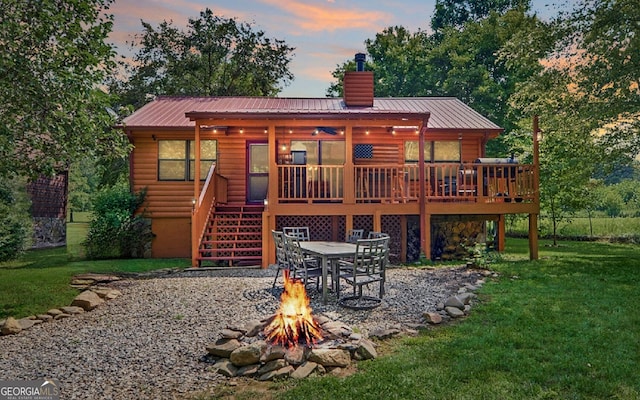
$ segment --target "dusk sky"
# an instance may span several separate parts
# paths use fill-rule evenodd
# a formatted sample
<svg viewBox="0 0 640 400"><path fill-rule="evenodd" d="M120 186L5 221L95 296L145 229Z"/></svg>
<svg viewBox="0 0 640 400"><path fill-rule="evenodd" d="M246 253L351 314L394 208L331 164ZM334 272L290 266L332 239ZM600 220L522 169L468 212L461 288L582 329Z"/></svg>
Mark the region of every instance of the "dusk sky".
<svg viewBox="0 0 640 400"><path fill-rule="evenodd" d="M350 59L358 52L366 52L364 41L373 37L388 26L401 25L413 32L419 29L427 31L434 8L435 0L412 0L408 1L378 0L253 0L220 0L216 1L178 0L115 0L109 11L114 14L114 28L110 39L117 46L119 54L129 55L133 54L125 42L130 41L134 34L142 33L141 20L156 26L164 20L172 20L177 27L184 27L189 17L196 18L202 10L208 7L217 15L253 24L254 30L263 30L267 37L284 40L288 45L296 48L290 68L295 77L293 82L279 94L283 97L323 97L332 80L331 73L337 66ZM556 9L552 4L561 0L533 0L534 9L541 18L546 19L556 14Z"/></svg>

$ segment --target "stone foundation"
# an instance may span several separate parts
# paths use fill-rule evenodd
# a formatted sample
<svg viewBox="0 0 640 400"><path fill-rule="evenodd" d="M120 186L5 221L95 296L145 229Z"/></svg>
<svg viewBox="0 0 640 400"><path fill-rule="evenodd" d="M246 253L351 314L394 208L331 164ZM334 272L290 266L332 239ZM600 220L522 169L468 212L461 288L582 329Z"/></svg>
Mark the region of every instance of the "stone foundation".
<svg viewBox="0 0 640 400"><path fill-rule="evenodd" d="M33 236L33 247L39 248L42 247L56 247L65 245L66 241L66 223L64 218L38 217L34 217L33 220L34 231Z"/></svg>

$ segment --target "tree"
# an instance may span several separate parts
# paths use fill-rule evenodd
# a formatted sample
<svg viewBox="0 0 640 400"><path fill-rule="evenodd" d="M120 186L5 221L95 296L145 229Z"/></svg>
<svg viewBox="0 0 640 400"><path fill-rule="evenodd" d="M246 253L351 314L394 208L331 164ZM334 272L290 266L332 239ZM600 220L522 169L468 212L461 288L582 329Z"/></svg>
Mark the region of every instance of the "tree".
<svg viewBox="0 0 640 400"><path fill-rule="evenodd" d="M438 37L444 27L449 27L457 29L462 29L467 22L478 21L488 16L492 12L496 12L502 14L511 9L521 8L527 11L530 7L530 0L436 0L435 9L431 21L431 27Z"/></svg>
<svg viewBox="0 0 640 400"><path fill-rule="evenodd" d="M441 37L437 38L422 31L412 33L402 27L390 27L365 42L370 59L365 68L374 71L376 96L453 96L463 101L504 128L507 133L497 142L489 145L488 154L503 155L513 152L504 144L512 130L518 129L517 120L523 116L509 108L508 98L516 91L517 84L540 72L542 68L536 55L545 55L554 42L546 39L539 43L526 43L524 32L536 32L537 38L544 38L545 24L535 17L526 14L523 8L502 13L491 11L478 20L469 20L459 29L448 27L442 29ZM350 60L332 72L337 81L328 90L328 95L342 95L341 79L345 70L354 69L354 63ZM502 49L510 43L519 43L517 60L502 54Z"/></svg>
<svg viewBox="0 0 640 400"><path fill-rule="evenodd" d="M226 19L215 15L208 7L197 19L189 19L186 31L179 30L171 21L164 21L156 28L142 20L143 32L132 44L139 49L135 56L129 79L124 82L112 82L112 88L123 95L123 102L139 107L145 103L150 95L194 95L218 96L229 95L274 96L294 78L288 67L293 49L281 40L267 38L263 31L253 29L250 24L239 22L232 18Z"/></svg>
<svg viewBox="0 0 640 400"><path fill-rule="evenodd" d="M607 160L611 168L615 165L631 165L635 156L640 153L640 75L637 70L640 63L640 10L636 0L580 0L572 13L564 14L558 19L558 23L564 34L558 45L557 57L562 57L566 62L557 67L572 78L572 82L583 103L583 115L597 119L600 131L599 144L607 150Z"/></svg>
<svg viewBox="0 0 640 400"><path fill-rule="evenodd" d="M14 259L25 251L31 243L31 235L33 231L32 221L29 214L29 208L31 204L27 193L25 189L26 185L24 178L18 177L11 179L0 177L0 262Z"/></svg>
<svg viewBox="0 0 640 400"><path fill-rule="evenodd" d="M98 87L112 70L114 53L111 46L104 42L112 27L112 16L104 14L112 0L3 0L0 4L0 41L3 51L0 63L0 176L22 175L32 177L43 175L52 176L57 169L64 168L74 159L88 154L123 155L127 147L125 136L109 128L115 123L108 111L109 96Z"/></svg>

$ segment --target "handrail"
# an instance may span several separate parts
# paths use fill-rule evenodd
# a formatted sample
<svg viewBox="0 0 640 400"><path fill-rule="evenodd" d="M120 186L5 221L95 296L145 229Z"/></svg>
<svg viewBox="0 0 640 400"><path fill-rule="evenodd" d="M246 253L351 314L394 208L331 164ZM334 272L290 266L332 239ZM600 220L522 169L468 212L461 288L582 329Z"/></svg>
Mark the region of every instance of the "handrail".
<svg viewBox="0 0 640 400"><path fill-rule="evenodd" d="M197 266L197 260L202 238L215 203L218 202L226 202L227 183L227 179L217 173L215 163L210 168L206 179L201 191L198 199L194 199L193 204L192 216L191 220L192 226L191 232L192 236L191 244L192 266Z"/></svg>

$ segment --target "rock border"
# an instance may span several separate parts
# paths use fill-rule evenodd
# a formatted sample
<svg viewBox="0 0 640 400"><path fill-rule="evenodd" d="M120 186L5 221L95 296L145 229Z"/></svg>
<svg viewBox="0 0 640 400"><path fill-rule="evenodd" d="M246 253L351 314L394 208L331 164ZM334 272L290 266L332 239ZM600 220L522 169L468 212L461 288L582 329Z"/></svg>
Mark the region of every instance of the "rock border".
<svg viewBox="0 0 640 400"><path fill-rule="evenodd" d="M104 285L121 279L115 276L95 274L83 274L72 277L71 286L80 289L84 290L76 296L69 306L65 306L58 308L53 308L42 314L34 315L19 319L10 316L4 320L0 320L0 336L17 334L34 326L43 323L71 317L94 309L109 300L116 298L122 294L119 289L114 289Z"/></svg>
<svg viewBox="0 0 640 400"><path fill-rule="evenodd" d="M264 328L273 317L251 322L244 326L229 325L219 333L219 339L206 346L207 354L201 357L200 361L210 363L215 371L230 379L242 377L263 381L269 381L283 379L302 379L312 376L328 374L340 375L344 369L359 361L377 358L376 348L380 341L400 336L416 336L419 332L416 328L424 328L428 325L437 325L443 322L468 316L473 303L477 296L474 292L484 285L485 281L484 277L498 277L496 273L484 269L481 277L472 284L467 283L460 287L457 294L449 297L442 303L436 305L437 312L426 311L422 315L425 324L405 328L399 327L375 329L367 334L356 332L349 326L335 318L329 313L324 313L314 317L326 338L318 345L310 347L298 346L291 348L271 344L266 341L263 332Z"/></svg>

